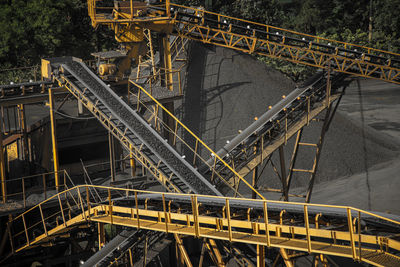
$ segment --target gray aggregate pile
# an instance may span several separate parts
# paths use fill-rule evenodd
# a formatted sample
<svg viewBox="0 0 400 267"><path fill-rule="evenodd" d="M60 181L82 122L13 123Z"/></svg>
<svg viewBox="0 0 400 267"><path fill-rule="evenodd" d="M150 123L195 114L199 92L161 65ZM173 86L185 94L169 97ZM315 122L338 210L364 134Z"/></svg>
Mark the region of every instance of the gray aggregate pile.
<svg viewBox="0 0 400 267"><path fill-rule="evenodd" d="M192 42L189 51L189 61L185 85L185 98L179 110L183 121L204 141L215 151L221 148L227 141L232 139L238 132L251 124L255 117L260 117L271 106L278 102L282 96L289 94L296 84L280 72L269 67L252 56L224 48L205 46L199 43ZM329 181L340 177L362 172L376 164L396 158L400 149L399 143L369 128L364 128L365 133L363 136L360 122L351 119L343 113L337 112L330 128L326 135L316 179L316 182ZM311 169L313 162L314 148L307 147L300 150L296 166L303 169ZM259 185L280 188L281 184L273 169L268 166L264 169ZM304 142L310 142L317 143L320 132L321 123L313 123L304 129ZM308 185L309 176L301 175L296 175L293 179L292 187ZM293 137L285 148L285 159L288 167L295 137ZM279 159L276 154L272 159L279 169Z"/></svg>
<svg viewBox="0 0 400 267"><path fill-rule="evenodd" d="M132 111L123 106L109 91L104 89L104 86L91 76L87 72L79 63L73 62L67 64L89 88L88 89L99 97L103 103L113 108L113 112L119 115L119 117L127 123L129 127L135 131L143 141L145 141L151 150L158 155L170 166L174 169L176 174L183 178L197 192L194 193L215 195L215 193L184 164L182 159L174 155L171 151L172 147L167 148L168 144L162 142L148 129L143 125L142 121L138 120L132 113Z"/></svg>

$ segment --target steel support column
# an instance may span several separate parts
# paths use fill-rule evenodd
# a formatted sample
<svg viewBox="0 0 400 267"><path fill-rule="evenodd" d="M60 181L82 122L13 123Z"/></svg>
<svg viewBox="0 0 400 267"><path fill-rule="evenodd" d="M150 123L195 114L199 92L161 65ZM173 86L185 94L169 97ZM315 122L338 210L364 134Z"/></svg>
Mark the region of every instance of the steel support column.
<svg viewBox="0 0 400 267"><path fill-rule="evenodd" d="M55 107L53 90L54 89L50 88L48 89L49 95L50 114L51 128L52 147L54 172L55 181L55 185L57 190L59 189L59 177L58 173L59 169L58 148L57 144L56 125L55 112Z"/></svg>
<svg viewBox="0 0 400 267"><path fill-rule="evenodd" d="M108 134L109 142L109 149L110 163L111 181L114 182L115 180L116 171L115 170L115 153L114 138L110 131Z"/></svg>
<svg viewBox="0 0 400 267"><path fill-rule="evenodd" d="M99 221L98 226L98 242L99 250L101 250L105 243L105 236L104 223L100 223Z"/></svg>
<svg viewBox="0 0 400 267"><path fill-rule="evenodd" d="M20 126L22 133L23 159L25 160L29 160L29 150L27 137L26 120L24 105L23 104L19 104L18 107L19 114Z"/></svg>
<svg viewBox="0 0 400 267"><path fill-rule="evenodd" d="M136 163L133 152L133 147L134 146L130 145L130 155L129 153L130 160L131 176L134 177L136 176Z"/></svg>
<svg viewBox="0 0 400 267"><path fill-rule="evenodd" d="M178 234L174 234L174 236L176 241L177 249L178 247L177 255L181 255L179 257L181 261L182 261L187 265L185 266L191 267L193 266L191 262L188 254L185 248L181 239ZM179 260L178 261L179 263Z"/></svg>
<svg viewBox="0 0 400 267"><path fill-rule="evenodd" d="M171 52L170 47L169 36L167 35L162 37L163 51L162 51L164 55L163 57L164 61L164 65L165 77L166 87L169 89L167 90L173 91L173 84L172 65Z"/></svg>
<svg viewBox="0 0 400 267"><path fill-rule="evenodd" d="M208 246L210 255L211 255L211 252L215 258L216 263L218 267L225 267L225 264L222 258L222 256L219 250L215 240L213 239L208 239L209 247Z"/></svg>
<svg viewBox="0 0 400 267"><path fill-rule="evenodd" d="M6 187L6 180L5 163L4 159L3 140L3 128L2 130L3 124L3 119L1 119L0 126L0 168L1 183L2 193L2 202L5 203L6 201L6 196L7 192Z"/></svg>
<svg viewBox="0 0 400 267"><path fill-rule="evenodd" d="M288 193L286 177L286 168L284 154L283 146L282 144L279 148L280 163L281 171L281 175L282 189L285 202L286 201L288 201Z"/></svg>
<svg viewBox="0 0 400 267"><path fill-rule="evenodd" d="M163 120L164 123L167 127L167 129L164 128L163 134L170 144L172 144L174 139L175 126L175 122L168 113L163 110L162 112ZM174 114L174 102L172 101L164 104L164 107L172 114Z"/></svg>
<svg viewBox="0 0 400 267"><path fill-rule="evenodd" d="M257 189L257 185L258 171L258 164L254 169L252 173L252 187L256 189ZM254 191L252 191L252 198L255 199L257 198L256 192ZM258 145L254 146L254 155L257 155L257 146Z"/></svg>
<svg viewBox="0 0 400 267"><path fill-rule="evenodd" d="M257 245L257 267L265 267L265 246L259 245Z"/></svg>

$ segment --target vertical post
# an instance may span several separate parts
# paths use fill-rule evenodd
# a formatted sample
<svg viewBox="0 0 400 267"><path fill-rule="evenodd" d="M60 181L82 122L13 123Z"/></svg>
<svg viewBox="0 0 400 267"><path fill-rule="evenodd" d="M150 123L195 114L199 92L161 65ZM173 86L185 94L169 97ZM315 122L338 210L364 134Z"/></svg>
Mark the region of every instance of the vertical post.
<svg viewBox="0 0 400 267"><path fill-rule="evenodd" d="M253 171L252 176L252 187L255 189L257 189L257 182L258 170L258 166L256 166ZM252 198L255 199L257 198L257 195L255 191L253 189L252 192ZM254 155L258 154L257 153L257 145L255 145L253 149L254 149Z"/></svg>
<svg viewBox="0 0 400 267"><path fill-rule="evenodd" d="M306 229L306 233L307 243L308 252L311 253L311 241L309 231L309 222L308 213L308 209L307 205L304 205L304 217Z"/></svg>
<svg viewBox="0 0 400 267"><path fill-rule="evenodd" d="M134 192L135 200L136 211L137 221L137 228L140 229L140 224L139 211L138 200L137 195L137 191Z"/></svg>
<svg viewBox="0 0 400 267"><path fill-rule="evenodd" d="M50 88L48 89L49 95L50 114L51 128L52 147L53 157L54 173L56 190L58 191L59 189L59 182L58 171L59 169L58 154L57 138L56 133L56 123L54 111L55 110L54 105L54 97L53 90L54 89Z"/></svg>
<svg viewBox="0 0 400 267"><path fill-rule="evenodd" d="M232 231L231 227L230 214L230 209L229 200L227 197L226 202L226 214L228 223L228 227L229 241L232 242Z"/></svg>
<svg viewBox="0 0 400 267"><path fill-rule="evenodd" d="M198 218L198 206L197 197L198 196L195 195L191 196L192 200L192 207L193 219L195 234L196 237L199 237L200 235L199 223Z"/></svg>
<svg viewBox="0 0 400 267"><path fill-rule="evenodd" d="M131 172L131 176L134 177L136 176L136 163L134 157L133 151L133 147L130 143L130 164Z"/></svg>
<svg viewBox="0 0 400 267"><path fill-rule="evenodd" d="M100 222L98 224L98 242L99 250L102 249L102 248L105 243L105 237L104 224Z"/></svg>
<svg viewBox="0 0 400 267"><path fill-rule="evenodd" d="M3 147L3 128L2 130L3 124L3 119L2 117L0 124L0 173L1 179L2 197L2 202L5 203L6 201L6 180L5 165Z"/></svg>
<svg viewBox="0 0 400 267"><path fill-rule="evenodd" d="M203 238L201 252L199 261L199 265L197 266L201 267L203 266L204 254L206 245L205 242L206 244L206 240L207 239Z"/></svg>
<svg viewBox="0 0 400 267"><path fill-rule="evenodd" d="M265 267L265 246L261 245L257 245L257 267Z"/></svg>
<svg viewBox="0 0 400 267"><path fill-rule="evenodd" d="M168 235L168 217L166 207L165 199L165 195L163 194L162 193L163 208L165 219L164 217L165 223L166 232Z"/></svg>
<svg viewBox="0 0 400 267"><path fill-rule="evenodd" d="M282 144L279 148L280 163L281 171L281 175L282 189L285 202L286 201L288 201L288 194L286 176L286 168L284 154L283 146Z"/></svg>
<svg viewBox="0 0 400 267"><path fill-rule="evenodd" d="M347 209L348 226L349 232L351 245L352 249L352 254L354 260L356 257L356 251L354 237L353 224L351 210L352 209L348 208Z"/></svg>
<svg viewBox="0 0 400 267"><path fill-rule="evenodd" d="M168 90L173 91L173 82L172 65L171 52L170 47L169 36L165 34L162 38L163 49L164 59L164 66L166 85L168 89ZM169 6L169 1L167 1L168 3L167 5ZM168 6L167 13L169 9L170 8Z"/></svg>
<svg viewBox="0 0 400 267"><path fill-rule="evenodd" d="M264 207L263 205L264 212L265 228L266 237L267 241L267 246L270 247L270 238L268 226L269 222L268 223L268 218L267 203L268 202L264 201Z"/></svg>
<svg viewBox="0 0 400 267"><path fill-rule="evenodd" d="M23 104L19 104L18 107L20 123L20 126L22 131L23 137L22 136L23 154L23 159L27 161L28 159L29 161L29 150L27 136L26 124L25 113L24 105Z"/></svg>
<svg viewBox="0 0 400 267"><path fill-rule="evenodd" d="M133 17L133 2L134 1L130 0L130 9L131 15L130 13L131 16L131 20Z"/></svg>
<svg viewBox="0 0 400 267"><path fill-rule="evenodd" d="M170 0L166 0L166 13L167 17L170 17Z"/></svg>
<svg viewBox="0 0 400 267"><path fill-rule="evenodd" d="M110 163L111 177L111 181L114 182L115 180L115 155L114 142L114 138L110 131L108 132L109 136L109 145Z"/></svg>

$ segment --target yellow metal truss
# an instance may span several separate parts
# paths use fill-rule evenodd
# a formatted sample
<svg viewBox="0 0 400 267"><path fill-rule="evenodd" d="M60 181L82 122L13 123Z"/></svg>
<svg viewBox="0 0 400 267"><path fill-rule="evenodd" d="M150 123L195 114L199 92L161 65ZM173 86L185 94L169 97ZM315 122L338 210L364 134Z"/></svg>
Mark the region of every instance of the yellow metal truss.
<svg viewBox="0 0 400 267"><path fill-rule="evenodd" d="M47 243L55 237L66 233L72 228L92 222L97 222L175 234L258 245L277 248L281 248L320 254L345 257L379 266L399 266L400 258L393 253L400 253L400 242L390 237L363 233L358 222L366 215L385 222L400 225L400 222L396 221L365 211L351 207L245 199L240 199L243 210L257 206L262 207L261 215L254 217L248 213L240 214L234 211L231 201L238 201L238 198L232 198L157 192L134 190L100 186L82 185L69 189L54 196L16 217L9 223L8 227L13 229L14 225L20 225L23 230L15 232L11 231L10 238L13 248L13 252L19 252L25 249ZM314 222L308 212L311 208L323 211L331 208L341 212L347 216L347 225L335 224L333 220L328 228L319 223L320 214L316 216ZM282 204L302 207L302 220L296 219L296 224L291 220L284 220L271 214L270 205ZM212 202L226 203L222 209L208 209L202 197L206 198ZM58 211L50 214L44 215L42 207L53 202L57 203ZM90 195L90 190L96 190L100 196L108 197L108 203L100 200L96 201ZM115 203L111 196L123 196L133 204ZM41 218L38 222L28 221L29 215L41 213ZM179 197L178 201L166 200L173 197ZM160 203L153 205L149 202L156 200ZM176 208L176 204L183 203L182 207ZM48 225L55 225L51 229Z"/></svg>
<svg viewBox="0 0 400 267"><path fill-rule="evenodd" d="M171 3L167 0L166 3L154 6L162 11L137 16L132 9L119 10L111 7L109 11L115 16L108 16L104 13L104 9L97 6L102 1L88 0L88 11L94 27L101 25L107 25L113 28L117 25L124 25L124 27L141 27L169 34L176 34L182 37L206 43L238 50L246 53L255 54L282 59L295 63L326 69L330 68L335 71L363 77L378 79L393 83L400 84L400 54L349 43L311 35L268 25L253 22L203 10ZM182 20L179 16L179 11L183 11L193 19Z"/></svg>

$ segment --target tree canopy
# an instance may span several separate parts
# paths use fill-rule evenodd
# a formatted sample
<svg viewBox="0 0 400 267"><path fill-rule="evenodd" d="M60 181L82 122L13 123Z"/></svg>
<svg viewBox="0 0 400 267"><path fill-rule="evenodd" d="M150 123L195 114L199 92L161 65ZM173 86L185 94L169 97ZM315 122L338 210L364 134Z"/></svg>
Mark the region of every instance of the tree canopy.
<svg viewBox="0 0 400 267"><path fill-rule="evenodd" d="M400 0L327 0L323 1L317 0L172 0L180 4L196 6L205 6L210 10L232 16L317 35L321 35L340 40L361 44L368 44L373 47L400 52L400 18L398 8L400 4ZM69 55L86 58L93 52L108 48L115 45L112 33L108 33L104 28L100 31L96 31L91 27L85 0L64 0L60 1L48 0L1 0L0 5L0 69L18 66L25 66L39 63L40 58L56 56ZM369 44L368 36L370 20L372 14L372 40Z"/></svg>

